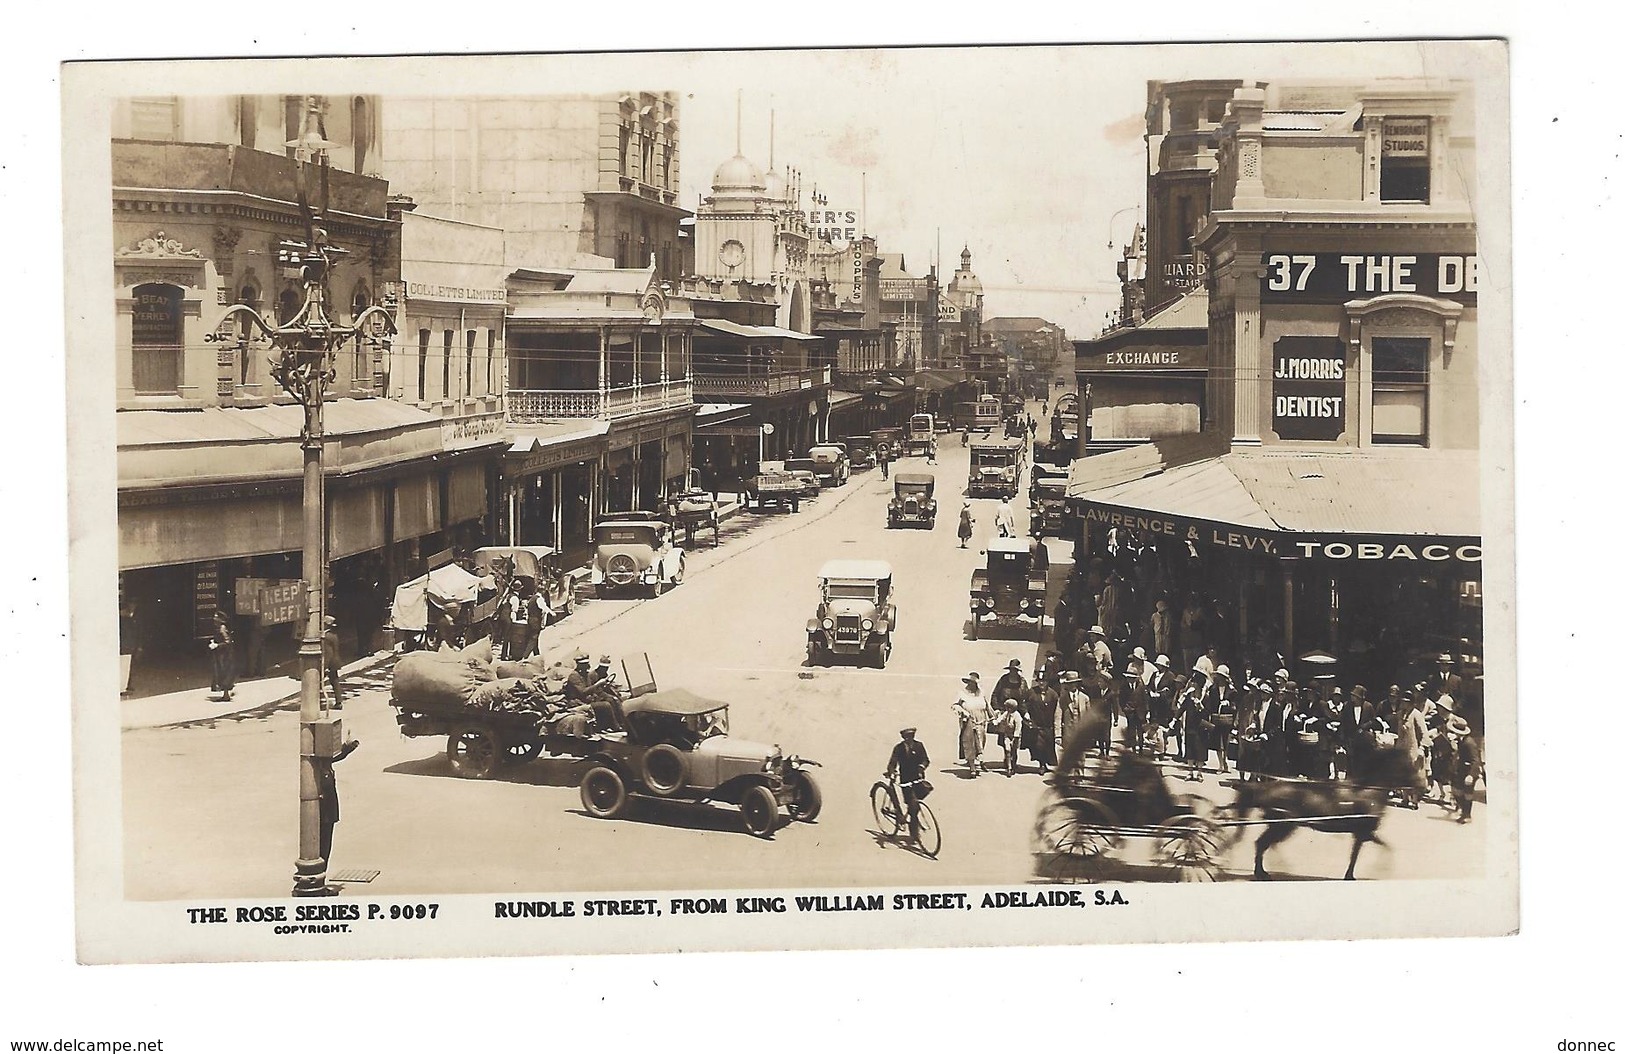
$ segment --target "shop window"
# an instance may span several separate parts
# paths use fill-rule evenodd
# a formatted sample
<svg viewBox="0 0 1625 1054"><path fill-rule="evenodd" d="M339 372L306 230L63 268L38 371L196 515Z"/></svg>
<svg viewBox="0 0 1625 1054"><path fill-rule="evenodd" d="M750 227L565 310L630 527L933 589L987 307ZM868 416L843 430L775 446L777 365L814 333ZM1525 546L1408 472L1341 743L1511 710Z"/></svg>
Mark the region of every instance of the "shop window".
<svg viewBox="0 0 1625 1054"><path fill-rule="evenodd" d="M182 378L183 341L182 290L177 286L155 283L137 286L133 291L132 318L132 355L133 387L138 394L177 394Z"/></svg>
<svg viewBox="0 0 1625 1054"><path fill-rule="evenodd" d="M1430 199L1431 137L1431 122L1425 117L1388 117L1383 119L1379 192L1381 201L1388 203L1428 203Z"/></svg>
<svg viewBox="0 0 1625 1054"><path fill-rule="evenodd" d="M1372 407L1372 442L1378 444L1424 445L1427 439L1428 407L1428 364L1431 342L1426 338L1404 337L1376 337L1371 340Z"/></svg>
<svg viewBox="0 0 1625 1054"><path fill-rule="evenodd" d="M619 130L619 136L618 171L623 176L631 175L628 168L629 161L631 129L623 124Z"/></svg>

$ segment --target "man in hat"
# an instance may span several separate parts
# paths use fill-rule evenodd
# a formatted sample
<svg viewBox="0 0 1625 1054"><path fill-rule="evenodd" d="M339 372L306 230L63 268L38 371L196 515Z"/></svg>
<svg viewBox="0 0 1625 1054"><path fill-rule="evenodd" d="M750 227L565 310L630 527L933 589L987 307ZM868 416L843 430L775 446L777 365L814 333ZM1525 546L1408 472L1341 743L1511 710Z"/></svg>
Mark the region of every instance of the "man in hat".
<svg viewBox="0 0 1625 1054"><path fill-rule="evenodd" d="M1125 744L1128 749L1141 753L1145 748L1148 695L1147 681L1150 664L1143 647L1135 647L1127 663L1124 677L1119 689L1121 705L1125 721Z"/></svg>
<svg viewBox="0 0 1625 1054"><path fill-rule="evenodd" d="M1060 702L1057 722L1060 753L1065 753L1073 738L1084 724L1090 699L1079 671L1070 670L1061 675Z"/></svg>
<svg viewBox="0 0 1625 1054"><path fill-rule="evenodd" d="M343 708L340 684L340 664L339 643L336 617L327 614L324 618L324 630L322 639L323 671L333 697L333 709L338 710Z"/></svg>
<svg viewBox="0 0 1625 1054"><path fill-rule="evenodd" d="M1446 734L1454 742L1456 757L1452 789L1458 813L1457 822L1461 824L1471 823L1476 788L1482 776L1482 764L1478 743L1468 722L1458 714L1452 714L1446 722Z"/></svg>
<svg viewBox="0 0 1625 1054"><path fill-rule="evenodd" d="M922 794L930 760L925 747L916 738L917 728L907 727L900 730L900 740L894 747L886 768L886 776L894 782L901 795L907 811L910 835L918 837L918 803Z"/></svg>
<svg viewBox="0 0 1625 1054"><path fill-rule="evenodd" d="M1239 703L1232 681L1230 667L1221 663L1215 667L1213 678L1213 687L1208 700L1209 719L1212 729L1210 736L1211 744L1218 754L1220 775L1229 774L1228 760L1231 742L1236 729L1239 712Z"/></svg>
<svg viewBox="0 0 1625 1054"><path fill-rule="evenodd" d="M1462 680L1456 671L1456 660L1450 653L1440 653L1436 659L1436 671L1429 683L1429 694L1436 698L1440 695L1448 695L1454 699L1460 692Z"/></svg>
<svg viewBox="0 0 1625 1054"><path fill-rule="evenodd" d="M1106 641L1106 633L1100 624L1092 625L1088 633L1088 642L1086 647L1092 658L1097 671L1104 676L1110 676L1113 668L1113 658L1111 650Z"/></svg>
<svg viewBox="0 0 1625 1054"><path fill-rule="evenodd" d="M1160 759L1167 755L1167 737L1173 718L1174 685L1170 658L1165 654L1159 654L1154 663L1146 689L1146 705L1151 744L1155 754Z"/></svg>
<svg viewBox="0 0 1625 1054"><path fill-rule="evenodd" d="M569 702L578 704L591 702L594 696L593 690L596 683L593 676L590 657L587 652L578 650L573 656L574 668L567 677L564 686L564 695Z"/></svg>

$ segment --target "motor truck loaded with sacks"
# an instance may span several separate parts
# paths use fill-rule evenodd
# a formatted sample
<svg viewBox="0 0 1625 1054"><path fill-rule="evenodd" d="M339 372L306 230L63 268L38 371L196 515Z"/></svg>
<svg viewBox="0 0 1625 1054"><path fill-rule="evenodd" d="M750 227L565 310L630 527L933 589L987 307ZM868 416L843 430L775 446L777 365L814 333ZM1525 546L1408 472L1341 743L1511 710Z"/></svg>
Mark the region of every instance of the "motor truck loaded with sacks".
<svg viewBox="0 0 1625 1054"><path fill-rule="evenodd" d="M816 614L807 621L807 653L810 664L825 661L837 655L853 655L883 669L889 659L897 618L892 585L892 568L887 562L876 560L831 560L818 572L820 596Z"/></svg>
<svg viewBox="0 0 1625 1054"><path fill-rule="evenodd" d="M647 588L657 597L668 587L679 585L683 581L685 557L682 549L674 545L671 526L651 512L607 513L593 529L594 554L590 570L590 580L600 597L629 588Z"/></svg>
<svg viewBox="0 0 1625 1054"><path fill-rule="evenodd" d="M447 735L446 758L453 772L465 778L490 779L506 765L559 758L586 765L579 796L588 814L606 819L626 815L637 796L697 802L720 802L738 806L742 825L750 834L769 837L784 817L810 822L821 812L821 792L807 769L817 763L784 754L779 747L730 736L727 704L680 689L659 691L646 655L621 664L622 677L594 682L587 700L573 701L565 696L565 670L536 661L491 663L488 641L459 652L421 653L404 657L395 669L391 703L406 737Z"/></svg>
<svg viewBox="0 0 1625 1054"><path fill-rule="evenodd" d="M929 473L898 473L894 480L894 496L889 503L887 524L888 528L906 524L923 524L929 529L934 528L937 511L937 503L934 497L935 476Z"/></svg>
<svg viewBox="0 0 1625 1054"><path fill-rule="evenodd" d="M1009 439L992 439L972 443L969 473L967 483L967 494L974 497L989 496L1013 498L1017 496L1024 458L1024 447L1021 441Z"/></svg>
<svg viewBox="0 0 1625 1054"><path fill-rule="evenodd" d="M1016 625L1032 629L1041 634L1048 572L1048 554L1043 542L1032 538L1017 537L992 539L985 552L987 566L973 571L970 587L970 638L976 640L981 624Z"/></svg>

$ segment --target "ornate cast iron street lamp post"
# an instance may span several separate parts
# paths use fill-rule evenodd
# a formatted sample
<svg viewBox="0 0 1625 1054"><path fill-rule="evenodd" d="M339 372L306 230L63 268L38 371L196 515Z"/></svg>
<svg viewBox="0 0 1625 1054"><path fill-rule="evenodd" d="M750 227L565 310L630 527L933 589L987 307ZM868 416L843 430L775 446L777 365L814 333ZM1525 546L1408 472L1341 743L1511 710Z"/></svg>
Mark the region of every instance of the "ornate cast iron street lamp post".
<svg viewBox="0 0 1625 1054"><path fill-rule="evenodd" d="M299 269L305 297L301 308L290 318L275 326L247 304L236 304L225 311L212 339L233 341L244 355L255 333L271 342L271 376L305 409L301 441L303 453L303 530L302 569L305 597L305 630L300 649L300 779L299 856L295 865L293 896L320 896L330 894L321 844L321 794L318 765L331 765L343 742L341 719L323 708L323 637L327 579L323 453L323 402L328 384L334 379L336 353L348 342L387 349L395 326L390 310L376 305L366 308L346 327L328 314L328 278L334 262L347 251L331 244L323 223L327 205L327 144L319 134L319 108L312 98L301 137L290 144L296 151L305 241L285 240L279 246L279 263ZM312 210L309 180L313 168L320 171L321 211Z"/></svg>

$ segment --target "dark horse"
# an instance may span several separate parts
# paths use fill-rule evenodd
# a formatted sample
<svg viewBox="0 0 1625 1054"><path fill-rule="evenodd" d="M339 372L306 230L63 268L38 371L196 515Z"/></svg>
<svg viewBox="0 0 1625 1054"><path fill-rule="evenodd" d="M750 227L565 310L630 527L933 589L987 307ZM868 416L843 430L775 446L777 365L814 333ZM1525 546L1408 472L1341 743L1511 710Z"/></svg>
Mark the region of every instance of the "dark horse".
<svg viewBox="0 0 1625 1054"><path fill-rule="evenodd" d="M1270 879L1262 864L1265 852L1303 827L1331 833L1348 833L1354 840L1344 880L1354 880L1357 860L1366 842L1386 845L1377 834L1392 788L1408 785L1411 767L1408 754L1397 747L1372 747L1362 784L1324 780L1273 780L1241 783L1232 810L1237 819L1246 819L1256 810L1267 822L1255 845L1255 879Z"/></svg>

